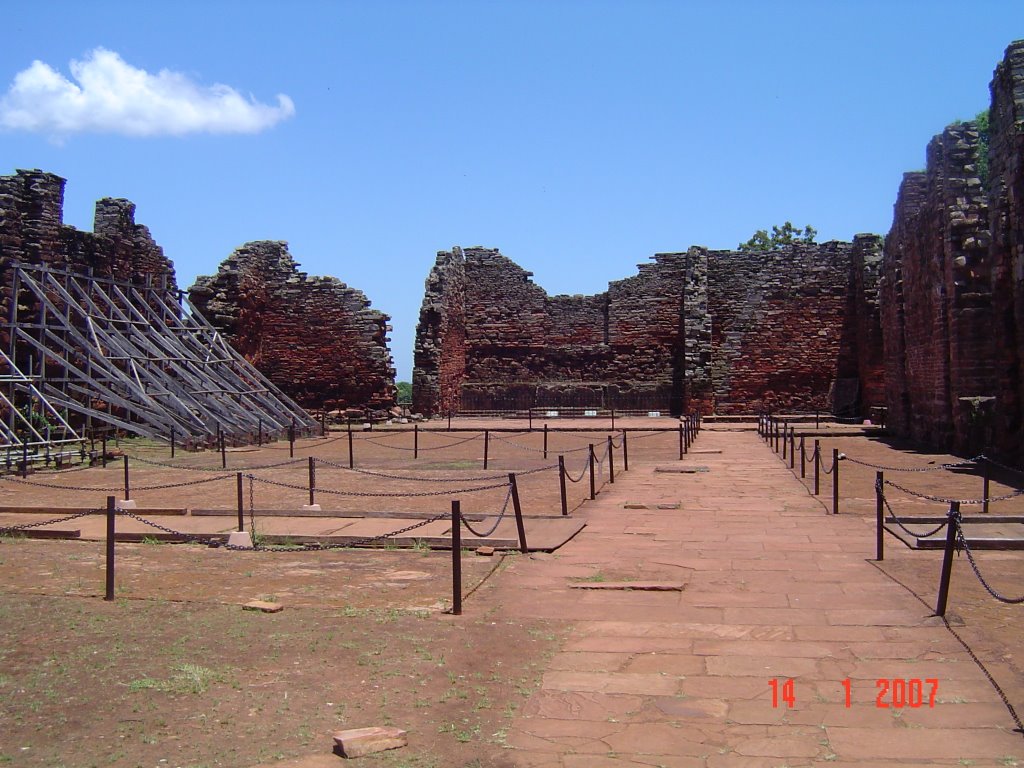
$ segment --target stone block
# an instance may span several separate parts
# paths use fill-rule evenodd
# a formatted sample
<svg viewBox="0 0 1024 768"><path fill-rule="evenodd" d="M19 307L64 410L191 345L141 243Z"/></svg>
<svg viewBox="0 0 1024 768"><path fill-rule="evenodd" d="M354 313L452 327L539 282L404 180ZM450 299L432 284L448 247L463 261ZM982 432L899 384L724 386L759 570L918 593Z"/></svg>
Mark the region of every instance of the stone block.
<svg viewBox="0 0 1024 768"><path fill-rule="evenodd" d="M264 613L276 613L282 611L284 606L282 604L273 602L258 600L251 600L243 605L244 610L256 611Z"/></svg>
<svg viewBox="0 0 1024 768"><path fill-rule="evenodd" d="M335 751L345 758L354 758L402 747L408 745L407 732L395 727L368 727L340 731L334 735Z"/></svg>
<svg viewBox="0 0 1024 768"><path fill-rule="evenodd" d="M234 531L229 534L227 545L233 547L240 547L252 549L253 547L253 542L249 531Z"/></svg>

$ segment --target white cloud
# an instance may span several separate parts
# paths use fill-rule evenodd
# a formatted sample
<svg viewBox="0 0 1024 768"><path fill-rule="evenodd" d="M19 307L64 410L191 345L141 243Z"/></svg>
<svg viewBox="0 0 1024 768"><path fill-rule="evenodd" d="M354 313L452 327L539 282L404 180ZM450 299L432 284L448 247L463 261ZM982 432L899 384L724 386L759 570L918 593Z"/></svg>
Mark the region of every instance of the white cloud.
<svg viewBox="0 0 1024 768"><path fill-rule="evenodd" d="M71 60L70 69L74 82L42 61L34 61L31 66L17 74L7 92L0 100L0 127L46 134L58 139L80 132L112 133L134 136L181 135L189 133L256 133L292 116L296 110L289 96L278 94L276 107L244 97L231 87L220 84L204 86L195 83L185 75L165 69L154 75L129 65L115 52L97 47L81 61Z"/></svg>

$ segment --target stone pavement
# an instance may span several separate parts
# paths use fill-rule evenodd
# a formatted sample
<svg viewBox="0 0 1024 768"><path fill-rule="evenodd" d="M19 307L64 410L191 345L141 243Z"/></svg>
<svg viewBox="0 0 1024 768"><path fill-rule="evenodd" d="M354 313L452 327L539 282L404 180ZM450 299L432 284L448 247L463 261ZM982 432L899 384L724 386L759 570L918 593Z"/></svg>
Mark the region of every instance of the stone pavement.
<svg viewBox="0 0 1024 768"><path fill-rule="evenodd" d="M635 466L577 512L589 525L556 553L515 559L490 593L509 615L538 616L570 621L568 640L547 666L541 688L524 706L509 732L499 764L536 768L617 768L621 766L665 766L669 768L761 768L828 763L835 766L932 765L1024 766L1024 741L990 683L928 607L873 566L874 530L862 516L830 516L753 432L703 430L684 463L709 469L695 474L656 472L656 465ZM684 582L684 591L572 589L579 582ZM790 708L783 695L791 689L794 701Z"/></svg>

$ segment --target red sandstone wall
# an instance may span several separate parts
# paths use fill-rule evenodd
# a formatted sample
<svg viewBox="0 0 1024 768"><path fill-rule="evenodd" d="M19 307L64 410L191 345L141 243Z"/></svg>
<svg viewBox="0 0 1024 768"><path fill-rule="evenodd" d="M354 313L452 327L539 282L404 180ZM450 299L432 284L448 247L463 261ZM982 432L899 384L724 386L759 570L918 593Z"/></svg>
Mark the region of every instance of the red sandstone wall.
<svg viewBox="0 0 1024 768"><path fill-rule="evenodd" d="M997 399L992 417L994 445L1002 453L1024 464L1024 40L1009 45L1004 58L995 71L991 85L989 180L990 224L992 237L991 258L993 289L993 330L996 377L994 388Z"/></svg>
<svg viewBox="0 0 1024 768"><path fill-rule="evenodd" d="M301 272L287 250L287 243L276 241L258 241L239 248L222 264L216 276L199 278L189 290L191 302L225 335L229 342L277 386L307 408L390 407L395 399L394 372L387 346L388 316L372 309L364 294L331 277L311 277Z"/></svg>

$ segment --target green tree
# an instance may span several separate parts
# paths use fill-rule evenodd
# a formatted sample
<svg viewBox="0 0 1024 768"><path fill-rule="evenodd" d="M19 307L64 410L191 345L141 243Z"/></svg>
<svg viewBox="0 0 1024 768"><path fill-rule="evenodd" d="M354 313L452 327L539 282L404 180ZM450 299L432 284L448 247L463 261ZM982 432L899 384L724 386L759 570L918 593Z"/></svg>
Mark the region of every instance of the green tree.
<svg viewBox="0 0 1024 768"><path fill-rule="evenodd" d="M989 159L988 159L990 140L990 111L986 109L979 112L974 119L979 135L979 139L977 165L978 176L982 183L984 189L988 190L989 174Z"/></svg>
<svg viewBox="0 0 1024 768"><path fill-rule="evenodd" d="M410 382L404 381L400 381L396 383L397 393L397 402L400 404L408 404L412 402L412 386Z"/></svg>
<svg viewBox="0 0 1024 768"><path fill-rule="evenodd" d="M759 230L747 241L739 244L738 248L742 250L765 251L772 251L779 250L787 246L800 243L813 244L818 231L808 224L802 231L793 225L790 221L786 221L782 226L773 225L771 235L765 230Z"/></svg>

